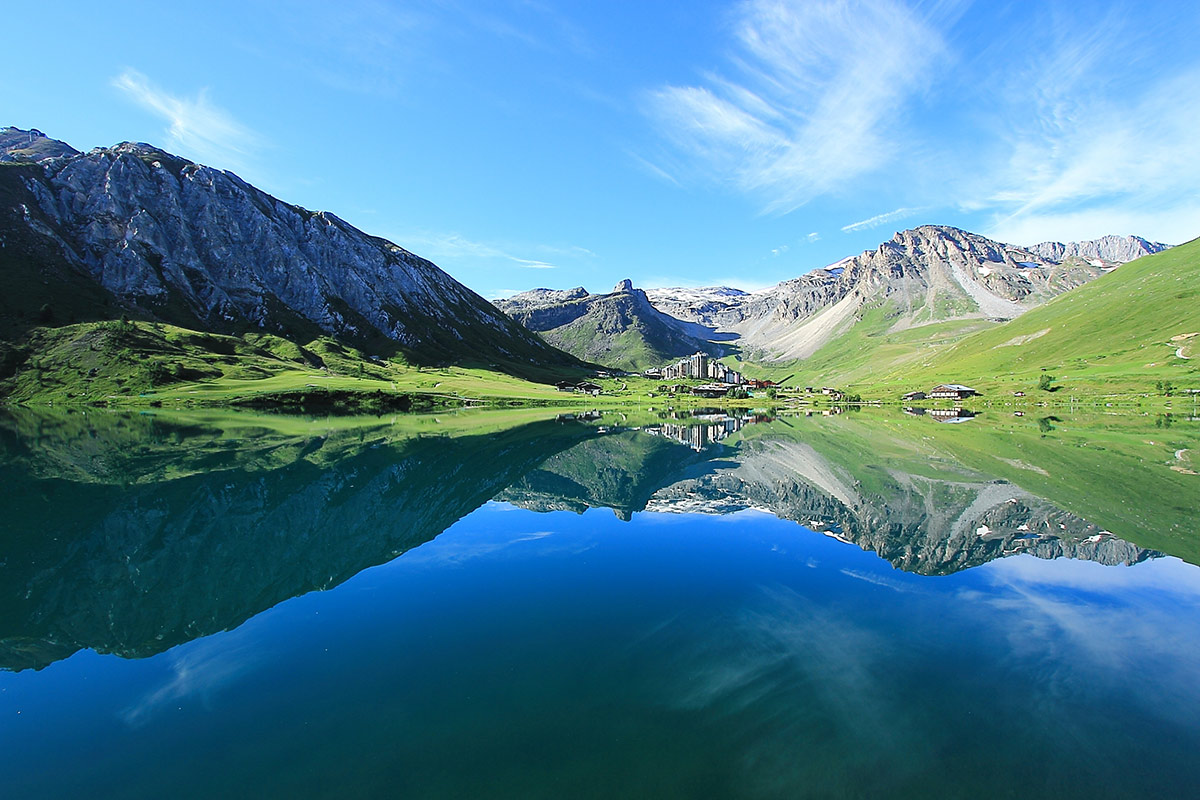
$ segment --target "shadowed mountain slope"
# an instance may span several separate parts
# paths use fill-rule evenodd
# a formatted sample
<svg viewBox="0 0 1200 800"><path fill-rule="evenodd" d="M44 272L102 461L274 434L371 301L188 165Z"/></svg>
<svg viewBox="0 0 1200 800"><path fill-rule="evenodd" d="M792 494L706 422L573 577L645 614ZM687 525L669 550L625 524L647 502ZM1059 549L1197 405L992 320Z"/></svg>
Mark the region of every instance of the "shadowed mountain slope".
<svg viewBox="0 0 1200 800"><path fill-rule="evenodd" d="M427 260L383 239L366 234L328 212L314 212L276 199L228 172L193 163L146 144L127 143L82 154L32 131L4 131L6 161L0 164L0 272L7 288L0 302L0 336L16 338L33 326L114 318L123 314L209 332L240 334L251 330L276 334L303 344L324 333L371 353L402 354L410 361L492 365L519 374L541 366L579 366L573 358L549 346Z"/></svg>

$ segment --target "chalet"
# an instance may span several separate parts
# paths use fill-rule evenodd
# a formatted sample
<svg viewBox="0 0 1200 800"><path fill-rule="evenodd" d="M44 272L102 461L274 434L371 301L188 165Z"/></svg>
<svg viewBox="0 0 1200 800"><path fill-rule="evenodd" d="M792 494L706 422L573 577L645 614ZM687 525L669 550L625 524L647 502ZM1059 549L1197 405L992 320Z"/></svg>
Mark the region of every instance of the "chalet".
<svg viewBox="0 0 1200 800"><path fill-rule="evenodd" d="M555 383L557 390L561 392L573 392L577 384L573 381L560 381Z"/></svg>
<svg viewBox="0 0 1200 800"><path fill-rule="evenodd" d="M961 400L979 394L976 390L961 384L941 384L931 389L927 396L933 399L952 399Z"/></svg>
<svg viewBox="0 0 1200 800"><path fill-rule="evenodd" d="M602 389L601 385L587 381L575 384L574 391L597 396L601 393Z"/></svg>
<svg viewBox="0 0 1200 800"><path fill-rule="evenodd" d="M916 401L925 400L928 396L925 392L919 391L913 391L902 395L901 399L905 401Z"/></svg>
<svg viewBox="0 0 1200 800"><path fill-rule="evenodd" d="M697 386L691 388L691 394L709 398L714 398L726 396L729 390L728 386L717 384L705 384Z"/></svg>

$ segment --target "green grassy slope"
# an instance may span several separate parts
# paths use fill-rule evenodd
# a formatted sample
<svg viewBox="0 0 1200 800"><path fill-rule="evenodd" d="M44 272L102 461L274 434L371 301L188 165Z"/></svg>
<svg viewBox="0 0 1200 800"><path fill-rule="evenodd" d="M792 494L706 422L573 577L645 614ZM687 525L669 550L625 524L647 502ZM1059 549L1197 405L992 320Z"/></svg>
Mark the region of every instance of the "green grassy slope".
<svg viewBox="0 0 1200 800"><path fill-rule="evenodd" d="M1010 322L973 334L924 360L900 367L884 364L874 377L863 382L884 386L921 388L940 381L970 382L986 389L1031 389L1044 371L1054 375L1059 385L1069 389L1074 385L1119 393L1151 390L1156 381L1167 381L1180 386L1200 386L1200 239L1166 251L1136 260L1095 281L1064 294Z"/></svg>
<svg viewBox="0 0 1200 800"><path fill-rule="evenodd" d="M290 405L304 397L307 406L346 405L365 411L455 404L469 400L563 402L566 398L552 387L486 369L465 367L421 368L397 359L377 362L355 349L328 338L319 338L303 346L270 334L247 334L241 337L204 333L159 323L112 321L34 329L22 344L0 343L0 399L20 403L143 405L152 402L168 405L221 405L275 400Z"/></svg>
<svg viewBox="0 0 1200 800"><path fill-rule="evenodd" d="M864 309L859 319L844 332L823 346L807 359L769 363L740 363L729 359L724 360L753 378L779 380L789 375L795 376L788 385L828 385L843 386L868 382L882 371L890 371L928 359L931 354L973 333L997 325L982 319L953 320L929 323L897 331L890 331L901 312L888 302Z"/></svg>

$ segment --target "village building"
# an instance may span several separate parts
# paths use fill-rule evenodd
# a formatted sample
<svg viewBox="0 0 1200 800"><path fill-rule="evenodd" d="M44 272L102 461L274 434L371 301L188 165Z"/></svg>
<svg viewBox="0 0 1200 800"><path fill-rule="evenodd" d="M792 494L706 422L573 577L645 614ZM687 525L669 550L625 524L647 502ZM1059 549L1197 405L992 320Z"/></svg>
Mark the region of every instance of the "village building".
<svg viewBox="0 0 1200 800"><path fill-rule="evenodd" d="M589 394L596 396L600 394L602 390L602 386L591 382L585 381L575 385L574 391Z"/></svg>
<svg viewBox="0 0 1200 800"><path fill-rule="evenodd" d="M559 381L554 384L558 391L563 392L574 392L577 383L573 381L567 381Z"/></svg>
<svg viewBox="0 0 1200 800"><path fill-rule="evenodd" d="M706 384L690 388L690 392L694 395L710 398L716 398L726 396L730 387L722 384Z"/></svg>
<svg viewBox="0 0 1200 800"><path fill-rule="evenodd" d="M691 356L657 370L647 370L645 374L649 377L660 377L665 380L675 380L687 378L716 381L721 383L737 385L744 382L744 377L733 369L701 352L697 352Z"/></svg>
<svg viewBox="0 0 1200 800"><path fill-rule="evenodd" d="M901 399L907 401L917 401L927 399L927 393L920 391L913 391L902 395Z"/></svg>
<svg viewBox="0 0 1200 800"><path fill-rule="evenodd" d="M941 384L931 389L927 396L934 399L964 399L979 394L977 391L970 387L959 384Z"/></svg>

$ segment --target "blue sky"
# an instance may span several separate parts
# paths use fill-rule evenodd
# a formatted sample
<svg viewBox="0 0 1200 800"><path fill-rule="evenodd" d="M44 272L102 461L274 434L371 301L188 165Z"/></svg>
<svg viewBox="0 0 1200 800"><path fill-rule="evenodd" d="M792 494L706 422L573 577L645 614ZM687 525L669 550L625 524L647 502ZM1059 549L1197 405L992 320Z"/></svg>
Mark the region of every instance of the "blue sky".
<svg viewBox="0 0 1200 800"><path fill-rule="evenodd" d="M608 289L623 277L645 286L725 284L758 289L876 246L896 231L924 223L951 224L1019 244L1133 233L1173 244L1200 236L1200 4L1185 2L748 2L346 2L123 3L98 13L94 3L46 1L28 13L30 26L6 25L7 78L0 86L0 124L36 127L81 149L137 139L234 172L285 200L332 213L432 260L486 297L540 286Z"/></svg>

